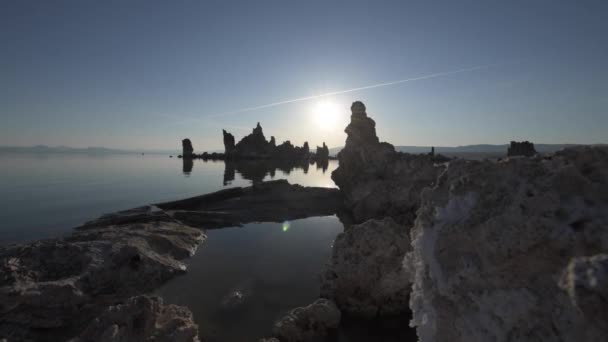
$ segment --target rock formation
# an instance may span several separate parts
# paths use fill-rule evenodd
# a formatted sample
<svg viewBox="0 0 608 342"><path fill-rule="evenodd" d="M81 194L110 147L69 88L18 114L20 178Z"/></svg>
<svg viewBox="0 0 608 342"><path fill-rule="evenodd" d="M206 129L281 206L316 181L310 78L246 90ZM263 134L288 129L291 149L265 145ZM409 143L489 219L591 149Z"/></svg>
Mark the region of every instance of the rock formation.
<svg viewBox="0 0 608 342"><path fill-rule="evenodd" d="M308 160L310 156L309 146L306 141L302 147L293 146L290 141L286 141L280 145L276 145L275 138L272 136L270 142L266 140L260 123L253 129L252 133L244 137L234 146L234 137L229 133L224 130L224 134L225 156L229 159L277 159Z"/></svg>
<svg viewBox="0 0 608 342"><path fill-rule="evenodd" d="M608 302L608 254L599 254L587 257L578 257L571 260L562 276L560 285L568 294L572 303L594 327L604 332L604 336L608 336Z"/></svg>
<svg viewBox="0 0 608 342"><path fill-rule="evenodd" d="M428 155L414 155L396 152L393 146L387 143L381 143L376 135L374 120L368 117L363 103L357 101L351 105L351 121L345 130L347 137L344 149L338 154L339 166L332 174L332 178L344 194L347 206L351 209L354 222L359 223L371 218L381 218L387 216L391 216L401 223L408 224L412 223L419 205L419 193L424 187L431 186L439 173L440 169L434 165L433 157Z"/></svg>
<svg viewBox="0 0 608 342"><path fill-rule="evenodd" d="M305 174L309 171L310 164L308 160L290 159L227 159L225 162L225 169L223 181L224 186L230 184L235 178L237 172L243 179L250 180L252 184L256 184L262 182L267 175L274 177L278 169L288 175L293 169L301 169Z"/></svg>
<svg viewBox="0 0 608 342"><path fill-rule="evenodd" d="M420 209L411 233L413 251L406 256L404 264L414 277L410 306L413 312L413 322L421 342L444 341L597 341L606 339L606 264L604 255L608 250L608 148L587 147L565 150L545 159L516 158L496 163L458 160L452 161L435 186L422 191Z"/></svg>
<svg viewBox="0 0 608 342"><path fill-rule="evenodd" d="M182 140L182 150L183 150L182 154L183 158L190 159L193 157L193 148L190 140L186 138Z"/></svg>
<svg viewBox="0 0 608 342"><path fill-rule="evenodd" d="M235 139L233 135L229 133L225 130L222 130L223 134L223 141L225 149L225 154L227 155L231 155L234 153L235 149Z"/></svg>
<svg viewBox="0 0 608 342"><path fill-rule="evenodd" d="M315 156L317 160L328 160L329 158L329 149L326 145L324 141L323 144L321 147L317 146L316 149L316 154Z"/></svg>
<svg viewBox="0 0 608 342"><path fill-rule="evenodd" d="M510 156L525 156L529 157L534 155L537 153L534 147L534 144L528 141L519 142L511 141L510 144L507 155Z"/></svg>
<svg viewBox="0 0 608 342"><path fill-rule="evenodd" d="M402 267L402 261L407 252L411 250L408 229L398 224L392 219L388 217L381 220L373 219L347 229L337 237L334 243L330 264L323 276L321 290L321 296L334 300L342 312L355 316L370 318L401 314L408 311L410 274Z"/></svg>
<svg viewBox="0 0 608 342"><path fill-rule="evenodd" d="M87 224L65 239L45 240L17 246L0 247L0 273L2 277L0 284L0 336L17 341L32 339L40 341L64 340L76 334L82 326L98 315L107 305L154 289L173 277L184 272L186 268L179 260L191 256L205 237L199 229L191 228L179 223L161 211L148 207L142 207L118 214L106 216Z"/></svg>
<svg viewBox="0 0 608 342"><path fill-rule="evenodd" d="M95 318L81 334L70 342L95 342L99 341L110 342L134 341L177 342L198 342L198 327L193 321L192 313L187 308L174 305L164 305L162 299L157 297L137 296L129 299L123 304L108 307L99 317Z"/></svg>
<svg viewBox="0 0 608 342"><path fill-rule="evenodd" d="M273 333L281 342L309 342L320 341L330 335L337 329L341 319L341 313L333 302L323 299L319 299L307 306L298 308L292 310L285 316L276 322L273 329Z"/></svg>

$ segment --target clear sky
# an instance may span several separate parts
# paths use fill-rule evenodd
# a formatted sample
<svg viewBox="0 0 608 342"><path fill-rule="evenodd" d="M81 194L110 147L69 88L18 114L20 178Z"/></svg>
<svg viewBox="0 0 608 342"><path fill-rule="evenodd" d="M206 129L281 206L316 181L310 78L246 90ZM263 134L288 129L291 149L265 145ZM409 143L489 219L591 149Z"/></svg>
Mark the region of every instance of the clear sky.
<svg viewBox="0 0 608 342"><path fill-rule="evenodd" d="M470 1L178 1L8 0L0 2L0 145L66 145L76 147L99 146L134 149L179 148L181 138L190 137L197 151L222 148L222 127L228 129L239 139L260 121L267 136L274 135L279 142L288 139L299 145L308 140L312 147L326 141L330 147L343 145L351 101L362 100L375 120L380 138L393 144L449 146L482 143L506 143L511 140L527 139L541 143L607 143L608 137L608 1L494 1L490 0ZM245 111L241 109L406 79L411 81Z"/></svg>

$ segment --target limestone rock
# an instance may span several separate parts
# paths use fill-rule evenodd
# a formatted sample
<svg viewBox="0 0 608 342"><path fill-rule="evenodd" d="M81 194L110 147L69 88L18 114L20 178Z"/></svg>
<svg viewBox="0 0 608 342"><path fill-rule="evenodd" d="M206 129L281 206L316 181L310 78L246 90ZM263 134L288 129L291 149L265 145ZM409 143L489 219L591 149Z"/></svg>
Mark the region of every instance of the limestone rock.
<svg viewBox="0 0 608 342"><path fill-rule="evenodd" d="M419 205L419 193L424 187L431 186L441 170L441 166L435 166L432 155L414 155L396 152L393 146L387 143L381 143L376 135L374 120L367 116L364 104L358 101L351 106L352 115L350 123L345 130L347 137L344 149L338 154L339 166L332 174L332 178L344 194L347 207L351 209L355 223L360 223L371 218L381 218L389 215L402 223L408 224L412 223Z"/></svg>
<svg viewBox="0 0 608 342"><path fill-rule="evenodd" d="M124 342L128 341L171 342L198 342L198 327L193 321L192 313L187 308L174 305L164 305L162 299L158 297L139 296L130 298L123 304L108 307L99 317L95 318L81 334L70 342Z"/></svg>
<svg viewBox="0 0 608 342"><path fill-rule="evenodd" d="M408 228L398 224L392 219L387 217L381 220L373 219L361 224L352 226L338 236L334 242L332 258L328 269L323 276L320 296L332 299L344 313L369 318L380 316L394 315L407 312L410 288L410 275L402 266L403 257L411 249Z"/></svg>
<svg viewBox="0 0 608 342"><path fill-rule="evenodd" d="M316 152L315 156L317 160L317 161L322 160L327 160L329 157L329 149L326 145L324 141L323 144L321 147L317 146L316 148Z"/></svg>
<svg viewBox="0 0 608 342"><path fill-rule="evenodd" d="M341 313L333 302L325 299L319 299L309 305L291 310L286 316L278 320L275 324L273 330L274 335L282 342L310 342L322 340L338 327L341 319Z"/></svg>
<svg viewBox="0 0 608 342"><path fill-rule="evenodd" d="M520 142L511 141L510 143L510 147L508 149L508 156L525 156L530 157L536 154L537 153L534 147L534 144L528 141L524 141Z"/></svg>
<svg viewBox="0 0 608 342"><path fill-rule="evenodd" d="M410 305L413 312L413 323L421 342L444 341L597 341L606 339L606 331L598 327L586 314L605 315L595 304L587 306L587 299L600 300L606 291L590 285L594 282L581 276L581 269L593 270L593 277L603 283L604 258L588 260L576 259L568 266L572 258L606 253L608 246L608 148L586 148L564 150L548 158L518 158L496 163L458 160L451 161L446 171L439 177L437 185L422 192L422 202L411 234L413 251L406 256L404 264L414 275ZM583 284L562 291L559 280L565 268L570 269L569 284ZM574 307L570 295L581 309Z"/></svg>

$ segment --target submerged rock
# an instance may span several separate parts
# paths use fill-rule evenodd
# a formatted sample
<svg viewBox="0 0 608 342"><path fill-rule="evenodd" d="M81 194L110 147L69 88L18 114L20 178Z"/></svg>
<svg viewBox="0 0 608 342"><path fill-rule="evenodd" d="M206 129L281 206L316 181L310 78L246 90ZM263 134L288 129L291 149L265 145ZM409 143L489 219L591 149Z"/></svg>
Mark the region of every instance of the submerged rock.
<svg viewBox="0 0 608 342"><path fill-rule="evenodd" d="M396 152L393 146L387 143L381 143L376 135L374 120L368 117L363 103L357 101L351 105L351 121L345 130L347 137L344 149L338 154L339 166L332 174L332 179L339 186L345 197L346 205L352 212L354 223L360 223L371 218L379 218L390 216L402 223L411 224L415 217L415 213L419 206L419 194L422 189L433 184L442 167L434 166L433 156L427 155L414 155Z"/></svg>
<svg viewBox="0 0 608 342"><path fill-rule="evenodd" d="M402 260L406 253L411 250L408 228L398 224L391 218L373 219L351 227L337 237L334 243L331 262L323 277L321 289L321 296L335 301L340 310L351 315L369 318L400 314L408 311L408 304L410 288L410 275L402 266Z"/></svg>
<svg viewBox="0 0 608 342"><path fill-rule="evenodd" d="M129 299L123 304L108 307L99 317L95 318L81 334L70 342L94 342L98 341L111 342L135 341L164 342L199 342L198 327L194 322L190 309L174 305L164 305L162 299L157 297L139 296Z"/></svg>
<svg viewBox="0 0 608 342"><path fill-rule="evenodd" d="M325 299L319 299L309 305L291 310L287 315L275 322L273 333L281 342L308 342L321 341L337 329L341 319L341 313L333 302ZM265 341L272 341L273 339L267 340Z"/></svg>
<svg viewBox="0 0 608 342"><path fill-rule="evenodd" d="M447 170L439 177L437 185L422 192L422 203L411 234L413 251L405 257L405 265L415 273L410 305L413 312L413 323L421 342L438 341L597 341L606 339L605 308L597 302L605 302L605 257L578 258L607 253L608 246L608 148L585 148L564 150L547 159L517 158L498 163L456 160L449 163Z"/></svg>

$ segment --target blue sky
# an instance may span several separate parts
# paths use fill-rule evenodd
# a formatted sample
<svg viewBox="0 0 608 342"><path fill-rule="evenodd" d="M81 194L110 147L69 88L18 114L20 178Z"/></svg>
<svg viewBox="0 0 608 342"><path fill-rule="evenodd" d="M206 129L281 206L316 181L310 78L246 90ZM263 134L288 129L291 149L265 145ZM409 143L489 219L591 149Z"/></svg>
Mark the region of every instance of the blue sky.
<svg viewBox="0 0 608 342"><path fill-rule="evenodd" d="M184 137L191 138L197 151L222 147L221 128L225 128L240 138L260 121L266 134L301 145L306 139L313 146L325 141L331 146L343 145L351 101L362 100L377 123L379 137L394 144L447 146L482 143L503 143L520 138L545 143L608 143L608 4L604 1L185 1L1 1L0 12L0 145L66 145L76 147L99 146L134 149L177 148ZM341 108L333 125L319 125L315 119L316 99L230 114L225 113L286 100L473 67L482 65L486 68L325 97L321 99Z"/></svg>

